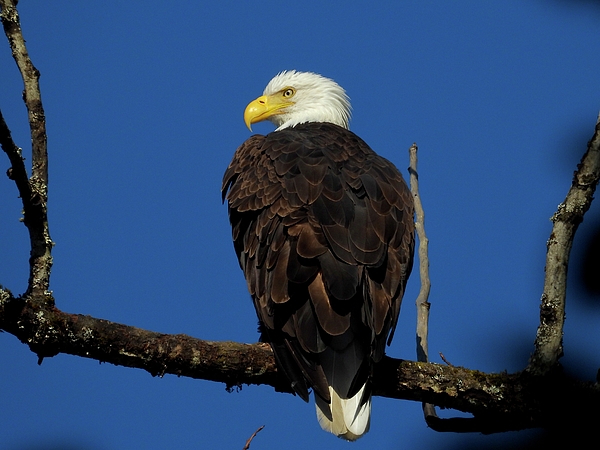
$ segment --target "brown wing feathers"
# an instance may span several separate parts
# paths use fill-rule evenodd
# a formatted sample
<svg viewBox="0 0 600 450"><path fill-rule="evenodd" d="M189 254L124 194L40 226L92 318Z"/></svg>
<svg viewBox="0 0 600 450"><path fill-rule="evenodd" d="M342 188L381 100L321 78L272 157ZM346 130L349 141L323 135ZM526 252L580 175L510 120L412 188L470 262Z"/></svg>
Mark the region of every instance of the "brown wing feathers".
<svg viewBox="0 0 600 450"><path fill-rule="evenodd" d="M329 401L329 392L319 361L319 353L341 336L364 341L363 349L375 362L382 357L387 335L395 326L405 283L411 269L414 244L412 198L401 176L391 163L375 154L362 140L346 129L327 123L309 123L271 133L266 136L253 136L238 149L224 177L222 191L228 200L235 247L262 325L263 337L272 343L278 362L291 380L295 390L307 400L307 382L324 400ZM362 385L369 375L369 370L361 370L353 384Z"/></svg>

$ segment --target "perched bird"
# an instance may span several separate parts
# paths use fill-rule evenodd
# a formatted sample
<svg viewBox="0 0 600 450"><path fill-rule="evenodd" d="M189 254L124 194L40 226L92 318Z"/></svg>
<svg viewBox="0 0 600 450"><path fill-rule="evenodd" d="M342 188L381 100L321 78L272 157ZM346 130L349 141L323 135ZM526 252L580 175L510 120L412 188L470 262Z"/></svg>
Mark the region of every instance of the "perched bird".
<svg viewBox="0 0 600 450"><path fill-rule="evenodd" d="M368 431L370 424L372 367L384 354L385 344L391 341L399 313L401 301L412 266L414 249L413 199L402 176L392 163L377 154L362 140L348 129L351 106L345 91L331 79L310 72L284 71L275 76L267 85L262 95L247 106L243 117L247 126L268 119L278 128L267 135L253 135L238 148L224 176L222 187L223 200L227 199L235 249L258 315L262 340L271 344L279 368L288 377L295 392L307 402L311 387L315 395L318 421L323 429L348 440L355 440Z"/></svg>

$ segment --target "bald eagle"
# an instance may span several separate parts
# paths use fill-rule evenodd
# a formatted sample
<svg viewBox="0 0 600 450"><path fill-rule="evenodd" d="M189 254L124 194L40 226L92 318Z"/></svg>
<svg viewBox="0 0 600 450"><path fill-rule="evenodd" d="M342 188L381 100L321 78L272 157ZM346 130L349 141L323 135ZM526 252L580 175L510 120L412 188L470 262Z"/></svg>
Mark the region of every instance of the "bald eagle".
<svg viewBox="0 0 600 450"><path fill-rule="evenodd" d="M391 343L406 283L412 267L414 244L413 199L400 173L392 163L377 154L362 140L349 130L350 102L343 88L332 80L314 73L285 71L275 76L267 85L262 95L247 106L243 117L247 126L267 119L278 128L269 134L252 136L238 148L224 176L222 187L223 200L227 199L235 249L258 315L262 340L271 344L279 368L289 379L293 390L307 402L310 388L314 391L318 421L323 429L347 440L355 440L368 431L370 424L372 368L383 357L386 343Z"/></svg>

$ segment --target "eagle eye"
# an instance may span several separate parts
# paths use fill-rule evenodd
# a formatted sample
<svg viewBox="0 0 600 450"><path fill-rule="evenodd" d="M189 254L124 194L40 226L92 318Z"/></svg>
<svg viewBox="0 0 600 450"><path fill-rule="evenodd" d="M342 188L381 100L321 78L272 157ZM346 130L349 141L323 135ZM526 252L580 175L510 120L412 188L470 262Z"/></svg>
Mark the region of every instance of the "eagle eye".
<svg viewBox="0 0 600 450"><path fill-rule="evenodd" d="M295 94L295 90L292 88L286 88L283 92L282 94L284 98L290 98Z"/></svg>

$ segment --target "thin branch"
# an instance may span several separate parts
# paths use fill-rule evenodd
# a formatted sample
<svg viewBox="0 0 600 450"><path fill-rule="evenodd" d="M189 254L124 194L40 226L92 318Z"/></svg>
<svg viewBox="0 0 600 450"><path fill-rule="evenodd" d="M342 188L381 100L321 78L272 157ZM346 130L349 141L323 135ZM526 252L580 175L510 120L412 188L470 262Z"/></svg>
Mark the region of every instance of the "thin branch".
<svg viewBox="0 0 600 450"><path fill-rule="evenodd" d="M410 186L413 197L416 218L415 225L419 242L418 252L419 260L419 271L421 283L421 287L416 301L417 315L417 327L416 331L417 345L417 360L421 362L428 362L428 326L430 306L428 300L431 286L429 274L428 243L424 225L424 211L419 193L419 189L417 165L418 160L417 157L418 148L415 142L409 149L409 160ZM433 418L437 418L437 414L434 405L429 403L423 403L423 410L426 422Z"/></svg>
<svg viewBox="0 0 600 450"><path fill-rule="evenodd" d="M536 336L534 353L531 358L527 370L531 373L537 375L543 375L552 369L557 367L559 358L563 355L562 341L565 316L567 273L570 252L575 233L584 216L591 204L596 187L600 178L600 117L596 125L594 134L588 145L587 150L574 174L572 185L563 203L561 203L552 218L553 226L551 234L547 244L547 250L544 289L541 300L540 315L540 324Z"/></svg>
<svg viewBox="0 0 600 450"><path fill-rule="evenodd" d="M48 301L52 297L40 295L48 292L49 286L50 271L52 263L51 250L53 244L50 237L47 218L48 178L48 166L47 143L45 114L42 104L39 86L39 72L32 63L27 51L21 28L15 0L0 0L1 18L4 30L11 48L12 54L21 74L24 84L23 98L28 112L32 144L32 171L29 183L30 190L22 198L24 208L24 222L29 231L31 245L30 272L27 293L32 294L41 301ZM22 195L23 186L18 186ZM15 163L11 157L11 163Z"/></svg>
<svg viewBox="0 0 600 450"><path fill-rule="evenodd" d="M419 193L418 175L417 166L417 157L418 147L414 143L409 150L410 165L409 167L411 192L413 196L416 219L415 226L419 241L418 253L419 259L419 271L421 283L420 291L416 301L417 313L417 360L423 362L428 362L428 324L430 305L428 301L431 285L429 276L428 239L425 232L424 223L424 212Z"/></svg>
<svg viewBox="0 0 600 450"><path fill-rule="evenodd" d="M8 177L12 180L14 180L21 198L31 198L31 188L22 155L22 149L17 146L13 140L10 130L7 125L0 110L0 146L7 155L11 164L11 168L7 172Z"/></svg>
<svg viewBox="0 0 600 450"><path fill-rule="evenodd" d="M254 432L246 442L244 448L243 446L243 450L248 450L250 447L250 445L255 436L266 426L262 425Z"/></svg>
<svg viewBox="0 0 600 450"><path fill-rule="evenodd" d="M447 360L442 352L439 352L439 355L443 362L450 366L452 366L454 365Z"/></svg>
<svg viewBox="0 0 600 450"><path fill-rule="evenodd" d="M12 54L21 74L24 85L24 101L28 111L32 143L32 154L33 166L32 177L37 179L41 193L45 191L48 183L47 150L47 144L45 116L42 104L39 83L40 74L33 64L29 56L23 36L15 0L0 0L0 5L2 9L2 23L11 48Z"/></svg>

